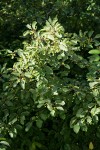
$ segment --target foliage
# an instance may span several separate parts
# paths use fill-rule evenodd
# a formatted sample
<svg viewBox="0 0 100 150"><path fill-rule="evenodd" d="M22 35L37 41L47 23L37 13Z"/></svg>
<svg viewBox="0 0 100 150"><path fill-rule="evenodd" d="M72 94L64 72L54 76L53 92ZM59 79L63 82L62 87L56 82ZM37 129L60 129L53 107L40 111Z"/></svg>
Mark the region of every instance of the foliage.
<svg viewBox="0 0 100 150"><path fill-rule="evenodd" d="M1 108L0 113L0 146L1 150L12 150L16 149L21 150L62 150L78 150L82 149L88 150L89 147L99 149L100 132L99 120L100 116L100 103L99 99L100 95L100 49L99 18L100 9L98 0L86 1L76 0L78 1L64 0L62 1L58 0L54 2L49 0L45 1L39 0L38 2L34 0L22 1L24 0L16 1L8 1L0 2L2 8L1 11L2 17L0 17L1 21L1 28L0 32L3 40L0 43L1 50L0 51L0 93L0 104ZM25 24L27 24L27 29L25 32ZM96 30L94 27L95 23L97 26ZM6 14L8 16L5 21ZM5 32L1 32L2 29Z"/></svg>

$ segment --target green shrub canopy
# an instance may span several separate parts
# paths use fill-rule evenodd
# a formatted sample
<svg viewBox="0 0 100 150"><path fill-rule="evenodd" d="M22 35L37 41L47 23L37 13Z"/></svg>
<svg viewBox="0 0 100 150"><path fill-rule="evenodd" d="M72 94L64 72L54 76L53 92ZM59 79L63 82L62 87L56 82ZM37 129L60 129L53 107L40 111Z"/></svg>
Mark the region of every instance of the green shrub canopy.
<svg viewBox="0 0 100 150"><path fill-rule="evenodd" d="M76 0L55 0L57 1L49 0L44 0L34 1L30 0L24 1L23 0L17 1L5 1L0 2L1 8L0 27L1 25L0 34L1 39L0 42L0 118L0 150L68 150L86 150L95 148L99 150L100 130L99 120L100 116L100 33L99 35L100 27L100 21L99 17L100 13L100 2L97 0L86 1Z"/></svg>

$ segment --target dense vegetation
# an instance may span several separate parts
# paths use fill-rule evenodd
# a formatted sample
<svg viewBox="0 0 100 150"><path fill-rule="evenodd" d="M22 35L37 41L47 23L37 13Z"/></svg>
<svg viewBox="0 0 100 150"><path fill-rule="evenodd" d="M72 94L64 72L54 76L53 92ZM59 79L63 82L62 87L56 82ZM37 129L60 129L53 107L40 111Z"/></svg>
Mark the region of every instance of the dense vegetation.
<svg viewBox="0 0 100 150"><path fill-rule="evenodd" d="M94 149L99 150L100 144L100 0L16 0L2 0L0 3L0 75L0 150L76 150L90 150Z"/></svg>

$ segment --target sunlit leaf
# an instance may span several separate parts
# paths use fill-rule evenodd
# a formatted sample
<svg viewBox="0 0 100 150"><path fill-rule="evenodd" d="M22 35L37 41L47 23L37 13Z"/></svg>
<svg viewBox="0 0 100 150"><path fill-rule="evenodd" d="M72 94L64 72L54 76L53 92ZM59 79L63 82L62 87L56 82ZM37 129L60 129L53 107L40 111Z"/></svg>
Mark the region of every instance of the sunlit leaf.
<svg viewBox="0 0 100 150"><path fill-rule="evenodd" d="M21 79L20 84L22 89L25 89L25 80L23 79Z"/></svg>
<svg viewBox="0 0 100 150"><path fill-rule="evenodd" d="M100 54L100 50L96 49L92 50L91 51L90 49L89 54Z"/></svg>
<svg viewBox="0 0 100 150"><path fill-rule="evenodd" d="M32 26L28 24L25 26L29 29L33 29L30 27Z"/></svg>
<svg viewBox="0 0 100 150"><path fill-rule="evenodd" d="M5 146L10 146L8 142L6 141L0 141L0 144L7 145Z"/></svg>
<svg viewBox="0 0 100 150"><path fill-rule="evenodd" d="M80 129L80 126L77 122L77 124L73 126L73 129L75 133L78 133Z"/></svg>
<svg viewBox="0 0 100 150"><path fill-rule="evenodd" d="M94 149L94 146L92 142L90 142L89 145L89 149L92 150Z"/></svg>

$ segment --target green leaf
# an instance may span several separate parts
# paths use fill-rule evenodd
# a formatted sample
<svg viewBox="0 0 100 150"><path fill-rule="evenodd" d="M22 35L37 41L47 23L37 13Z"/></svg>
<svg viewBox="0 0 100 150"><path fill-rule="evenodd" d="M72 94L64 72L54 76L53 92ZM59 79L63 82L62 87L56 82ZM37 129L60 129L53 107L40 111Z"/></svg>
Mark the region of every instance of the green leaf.
<svg viewBox="0 0 100 150"><path fill-rule="evenodd" d="M97 110L96 106L92 108L91 111L92 116L94 116L96 112L96 108Z"/></svg>
<svg viewBox="0 0 100 150"><path fill-rule="evenodd" d="M24 88L25 90L25 80L23 79L21 79L20 84L23 90Z"/></svg>
<svg viewBox="0 0 100 150"><path fill-rule="evenodd" d="M98 84L98 82L90 82L89 84L90 88L94 88L94 86Z"/></svg>
<svg viewBox="0 0 100 150"><path fill-rule="evenodd" d="M26 36L31 32L28 30L24 32L23 35L24 36Z"/></svg>
<svg viewBox="0 0 100 150"><path fill-rule="evenodd" d="M98 55L94 55L95 57L94 56L94 61L99 61L100 60L100 56Z"/></svg>
<svg viewBox="0 0 100 150"><path fill-rule="evenodd" d="M25 72L24 76L25 74L25 77L30 78L33 76L29 73L31 72Z"/></svg>
<svg viewBox="0 0 100 150"><path fill-rule="evenodd" d="M55 108L59 109L58 110L64 111L63 107L60 106Z"/></svg>
<svg viewBox="0 0 100 150"><path fill-rule="evenodd" d="M46 114L41 113L40 115L41 119L45 121L48 117L48 115Z"/></svg>
<svg viewBox="0 0 100 150"><path fill-rule="evenodd" d="M54 41L54 36L49 34L47 37L49 39L53 41Z"/></svg>
<svg viewBox="0 0 100 150"><path fill-rule="evenodd" d="M93 35L94 31L89 31L88 34L89 38L90 37Z"/></svg>
<svg viewBox="0 0 100 150"><path fill-rule="evenodd" d="M91 107L95 106L95 103L89 103L88 106L88 108L93 108Z"/></svg>
<svg viewBox="0 0 100 150"><path fill-rule="evenodd" d="M60 43L59 48L64 51L68 51L68 49L66 45L62 43Z"/></svg>
<svg viewBox="0 0 100 150"><path fill-rule="evenodd" d="M38 128L41 128L43 123L44 122L40 119L38 119L37 121L36 119L36 124Z"/></svg>
<svg viewBox="0 0 100 150"><path fill-rule="evenodd" d="M76 117L73 117L70 122L70 128L74 128L73 127L76 123Z"/></svg>
<svg viewBox="0 0 100 150"><path fill-rule="evenodd" d="M0 146L0 150L6 150L6 148L1 148Z"/></svg>
<svg viewBox="0 0 100 150"><path fill-rule="evenodd" d="M92 118L89 116L87 116L87 122L88 124L92 124Z"/></svg>
<svg viewBox="0 0 100 150"><path fill-rule="evenodd" d="M16 137L17 133L17 132L16 128L14 128L10 130L9 133L10 137L12 138Z"/></svg>
<svg viewBox="0 0 100 150"><path fill-rule="evenodd" d="M64 56L65 58L65 53L64 52L60 54L57 56L58 61L59 60L63 58Z"/></svg>
<svg viewBox="0 0 100 150"><path fill-rule="evenodd" d="M82 131L83 131L87 132L87 128L88 129L86 125L84 125L81 127Z"/></svg>
<svg viewBox="0 0 100 150"><path fill-rule="evenodd" d="M95 45L96 47L100 45L100 42L98 40L94 40Z"/></svg>
<svg viewBox="0 0 100 150"><path fill-rule="evenodd" d="M99 90L98 89L94 89L93 92L93 94L95 97L99 95Z"/></svg>
<svg viewBox="0 0 100 150"><path fill-rule="evenodd" d="M0 141L0 144L2 144L6 146L10 146L8 142L6 141Z"/></svg>
<svg viewBox="0 0 100 150"><path fill-rule="evenodd" d="M15 76L12 76L10 80L13 81L13 80L17 80L20 75L20 73L18 72L12 72L13 73L11 74Z"/></svg>
<svg viewBox="0 0 100 150"><path fill-rule="evenodd" d="M93 121L95 124L98 123L99 119L100 118L96 115L94 116L93 117Z"/></svg>
<svg viewBox="0 0 100 150"><path fill-rule="evenodd" d="M76 115L77 117L82 118L85 116L85 112L84 112L83 108L81 108L77 111Z"/></svg>
<svg viewBox="0 0 100 150"><path fill-rule="evenodd" d="M36 145L34 141L31 146L30 150L36 150Z"/></svg>
<svg viewBox="0 0 100 150"><path fill-rule="evenodd" d="M80 126L78 122L77 124L73 126L73 129L75 133L78 133L80 129Z"/></svg>
<svg viewBox="0 0 100 150"><path fill-rule="evenodd" d="M55 36L58 38L62 38L62 35L57 32L56 31Z"/></svg>
<svg viewBox="0 0 100 150"><path fill-rule="evenodd" d="M100 38L100 34L98 34L93 38Z"/></svg>
<svg viewBox="0 0 100 150"><path fill-rule="evenodd" d="M66 117L66 116L64 112L65 111L62 112L59 114L60 118L64 120Z"/></svg>
<svg viewBox="0 0 100 150"><path fill-rule="evenodd" d="M31 30L31 28L32 30L31 25L27 24L26 27Z"/></svg>
<svg viewBox="0 0 100 150"><path fill-rule="evenodd" d="M47 104L47 107L50 112L51 110L52 112L53 108L51 104Z"/></svg>
<svg viewBox="0 0 100 150"><path fill-rule="evenodd" d="M0 137L0 141L6 141L6 138L2 137Z"/></svg>
<svg viewBox="0 0 100 150"><path fill-rule="evenodd" d="M18 120L16 116L15 118L10 121L9 120L9 125L14 124L16 122L18 122L16 121Z"/></svg>
<svg viewBox="0 0 100 150"><path fill-rule="evenodd" d="M35 20L32 24L32 28L35 30L36 30L36 26L37 22Z"/></svg>
<svg viewBox="0 0 100 150"><path fill-rule="evenodd" d="M28 122L26 125L25 131L28 132L29 130L32 126L32 122Z"/></svg>
<svg viewBox="0 0 100 150"><path fill-rule="evenodd" d="M37 105L37 108L42 108L40 107L44 106L44 103L41 103Z"/></svg>
<svg viewBox="0 0 100 150"><path fill-rule="evenodd" d="M95 114L99 114L100 112L100 107L96 108Z"/></svg>
<svg viewBox="0 0 100 150"><path fill-rule="evenodd" d="M18 49L17 52L17 53L21 58L23 56L23 52L22 49Z"/></svg>
<svg viewBox="0 0 100 150"><path fill-rule="evenodd" d="M63 106L65 105L65 101L61 101L59 100L55 102L57 103L56 104Z"/></svg>
<svg viewBox="0 0 100 150"><path fill-rule="evenodd" d="M14 81L13 87L15 88L18 84L20 82L19 78L15 83Z"/></svg>
<svg viewBox="0 0 100 150"><path fill-rule="evenodd" d="M50 112L51 116L53 116L54 118L55 114L55 110L51 110Z"/></svg>
<svg viewBox="0 0 100 150"><path fill-rule="evenodd" d="M100 54L100 50L96 49L92 50L91 51L90 49L89 54Z"/></svg>
<svg viewBox="0 0 100 150"><path fill-rule="evenodd" d="M53 72L52 68L51 68L48 66L44 66L47 74L53 74Z"/></svg>
<svg viewBox="0 0 100 150"><path fill-rule="evenodd" d="M10 100L5 102L7 106L13 107L13 104Z"/></svg>
<svg viewBox="0 0 100 150"><path fill-rule="evenodd" d="M14 138L14 136L13 132L9 132L10 137L13 138Z"/></svg>
<svg viewBox="0 0 100 150"><path fill-rule="evenodd" d="M25 117L26 116L21 116L20 118L20 122L23 126L24 125Z"/></svg>

